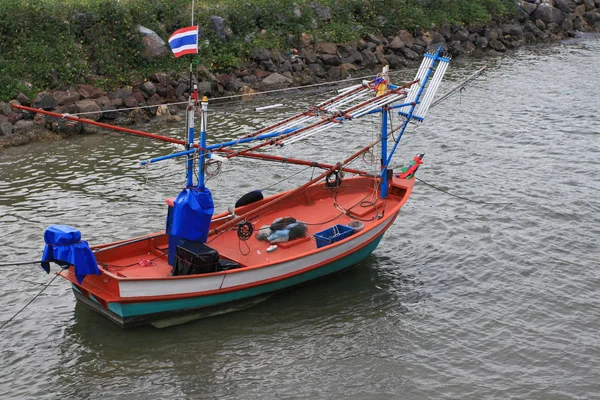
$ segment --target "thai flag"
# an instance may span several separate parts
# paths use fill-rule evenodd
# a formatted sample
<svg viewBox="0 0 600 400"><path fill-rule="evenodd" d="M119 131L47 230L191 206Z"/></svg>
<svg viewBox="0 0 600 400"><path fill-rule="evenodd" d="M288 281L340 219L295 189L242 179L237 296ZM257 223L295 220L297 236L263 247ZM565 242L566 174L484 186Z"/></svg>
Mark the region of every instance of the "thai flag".
<svg viewBox="0 0 600 400"><path fill-rule="evenodd" d="M180 57L186 54L198 54L198 26L192 26L180 29L179 29L172 34L168 40L170 46L176 58Z"/></svg>

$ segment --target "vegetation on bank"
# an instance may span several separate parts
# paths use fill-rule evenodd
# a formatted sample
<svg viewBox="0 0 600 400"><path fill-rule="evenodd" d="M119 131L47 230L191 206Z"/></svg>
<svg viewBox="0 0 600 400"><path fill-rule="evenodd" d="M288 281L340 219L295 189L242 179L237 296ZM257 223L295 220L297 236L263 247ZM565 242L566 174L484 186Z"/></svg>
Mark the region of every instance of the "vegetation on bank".
<svg viewBox="0 0 600 400"><path fill-rule="evenodd" d="M185 70L191 58L176 59L172 57L163 60L150 62L143 58L140 37L135 27L142 25L153 30L166 40L174 30L190 25L191 0L3 0L0 9L0 100L12 99L20 92L31 95L45 89L80 83L93 83L107 88L126 84L159 70ZM357 39L368 33L388 35L403 29L413 32L447 24L467 24L486 21L494 16L514 12L513 0L227 0L196 1L194 17L195 23L201 25L200 55L193 58L195 63L201 63L216 71L225 71L243 64L255 48L274 48L285 49L297 47L301 33L306 33L314 39L341 43ZM227 40L223 43L211 27L209 18L213 14L226 20Z"/></svg>

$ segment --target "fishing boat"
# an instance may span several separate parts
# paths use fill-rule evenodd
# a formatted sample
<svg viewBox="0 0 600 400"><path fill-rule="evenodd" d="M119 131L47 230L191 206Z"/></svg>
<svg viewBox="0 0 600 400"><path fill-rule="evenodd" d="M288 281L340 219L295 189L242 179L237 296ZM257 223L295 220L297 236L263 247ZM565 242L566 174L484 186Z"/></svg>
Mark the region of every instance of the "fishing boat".
<svg viewBox="0 0 600 400"><path fill-rule="evenodd" d="M185 321L188 316L204 315L225 306L239 304L345 270L365 259L375 250L413 191L416 173L424 154L418 154L400 170L392 171L390 164L405 130L414 123L422 123L451 60L439 48L436 53L426 53L414 81L401 85L393 85L386 70L372 80L339 91L332 97L295 115L230 141L219 143L207 143L208 98L199 99L197 90L191 90L187 112L186 141L149 134L152 138L184 145L186 150L143 162L147 164L175 157L186 157L186 185L176 198L166 200L166 225L164 230L143 236L90 247L77 229L64 225L51 225L44 234L46 244L42 265L49 273L49 263L54 262L64 267L58 274L70 282L77 300L123 327L152 323L159 327L165 321ZM257 190L243 195L237 203L221 213L213 215L215 207L205 177L206 170L235 157L247 157L269 162L282 162L310 166L321 169L322 173L296 188L267 197ZM335 164L330 164L277 156L264 150L295 144L313 135L323 135L330 129L342 129L363 116L380 114L381 129L377 139ZM350 168L349 163L377 147L382 153L376 172ZM58 115L62 118L72 119L113 129L117 128L69 115ZM200 113L200 134L196 137L194 127L195 109ZM391 117L400 119L402 124L390 130ZM118 128L130 134L143 134L133 129ZM22 106L16 106L28 111L44 112Z"/></svg>

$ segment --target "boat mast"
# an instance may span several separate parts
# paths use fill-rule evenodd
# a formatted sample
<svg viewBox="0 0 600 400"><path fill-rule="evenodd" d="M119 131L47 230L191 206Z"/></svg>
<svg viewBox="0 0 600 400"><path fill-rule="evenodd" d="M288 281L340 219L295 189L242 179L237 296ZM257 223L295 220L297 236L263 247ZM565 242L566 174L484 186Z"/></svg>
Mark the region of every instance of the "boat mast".
<svg viewBox="0 0 600 400"><path fill-rule="evenodd" d="M380 198L384 199L387 197L388 189L388 182L387 165L385 161L387 157L388 124L388 106L384 105L381 110L381 165ZM386 65L383 70L381 76L382 81L377 88L377 92L378 94L386 91L389 84L389 66ZM384 86L383 90L379 89L380 84Z"/></svg>
<svg viewBox="0 0 600 400"><path fill-rule="evenodd" d="M195 96L197 99L197 89L194 85L194 90L191 90L187 109L186 110L186 130L188 134L187 138L186 149L189 151L194 145L195 134L194 133L195 115L194 117L195 103ZM187 155L187 180L186 187L192 187L193 185L194 152L189 152ZM190 79L190 89L192 88ZM191 63L190 65L190 72L191 70ZM190 73L190 77L191 79L191 71Z"/></svg>

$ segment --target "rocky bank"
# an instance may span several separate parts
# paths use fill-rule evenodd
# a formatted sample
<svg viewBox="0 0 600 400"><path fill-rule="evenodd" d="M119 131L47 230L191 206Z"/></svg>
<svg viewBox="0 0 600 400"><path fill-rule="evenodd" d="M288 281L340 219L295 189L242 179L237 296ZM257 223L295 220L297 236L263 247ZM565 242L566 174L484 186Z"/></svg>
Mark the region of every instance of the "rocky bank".
<svg viewBox="0 0 600 400"><path fill-rule="evenodd" d="M390 38L369 35L358 41L340 44L323 42L313 43L307 34L301 35L299 49L256 49L247 63L229 73L214 74L203 66L199 66L192 77L193 83L197 83L201 94L211 98L235 95L251 96L252 93L325 81L334 81L381 71L382 65L389 65L392 70L417 65L424 52L434 50L440 45L454 57L496 54L528 44L553 41L575 36L576 32L600 32L600 0L518 0L518 14L510 19L495 19L484 25L462 26L446 26L438 29L424 30L415 34L403 30ZM96 131L93 127L59 118L15 110L10 105L18 104L61 113L75 114L92 120L123 125L130 125L148 122L158 116L170 121L181 120L179 114L186 104L190 83L190 73L156 72L143 80L132 82L130 86L107 92L91 85L81 85L57 91L39 93L33 100L22 94L7 104L0 101L0 148L20 145L41 139L50 140L54 138ZM139 27L149 56L168 56L169 52L164 41L150 30ZM214 16L218 24L213 24L216 33L226 37L227 25L222 18ZM322 18L332 18L325 11Z"/></svg>

